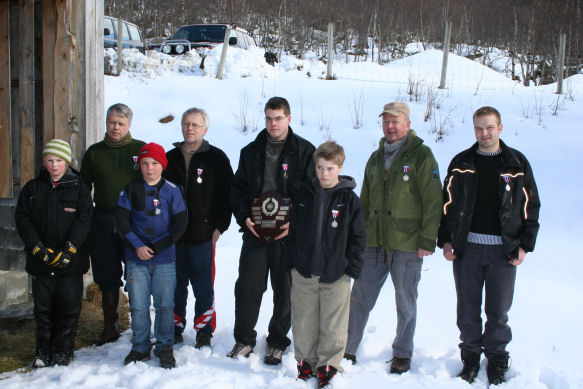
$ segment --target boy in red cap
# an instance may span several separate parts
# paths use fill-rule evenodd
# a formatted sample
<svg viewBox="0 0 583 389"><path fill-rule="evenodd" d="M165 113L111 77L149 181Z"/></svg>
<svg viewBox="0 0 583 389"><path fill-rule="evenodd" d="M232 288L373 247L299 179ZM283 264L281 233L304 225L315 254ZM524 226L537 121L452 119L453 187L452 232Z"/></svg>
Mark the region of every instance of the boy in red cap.
<svg viewBox="0 0 583 389"><path fill-rule="evenodd" d="M116 211L117 227L125 242L126 275L126 285L130 298L132 337L132 349L125 359L124 364L150 359L151 344L150 339L151 322L150 315L150 296L153 297L156 313L154 329L155 343L154 355L159 357L161 366L165 368L174 368L176 363L173 355L174 325L173 321L174 291L176 285L175 254L175 242L182 234L186 226L187 218L186 208L180 188L161 177L162 171L168 166L164 148L156 143L149 143L141 148L138 155L138 162L143 179L130 182L120 194Z"/></svg>

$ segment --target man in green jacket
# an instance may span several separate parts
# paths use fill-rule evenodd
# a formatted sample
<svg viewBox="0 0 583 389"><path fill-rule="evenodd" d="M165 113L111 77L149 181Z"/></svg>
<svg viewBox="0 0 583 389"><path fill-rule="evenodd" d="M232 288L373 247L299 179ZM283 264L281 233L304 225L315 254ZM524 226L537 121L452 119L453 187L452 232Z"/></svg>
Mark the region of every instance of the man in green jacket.
<svg viewBox="0 0 583 389"><path fill-rule="evenodd" d="M100 336L93 343L99 345L117 340L120 335L117 323L119 316L119 289L121 285L123 249L123 245L114 227L114 214L118 198L123 187L130 182L141 177L137 162L139 149L146 144L142 141L133 139L129 131L131 126L133 114L131 109L126 104L117 103L108 108L106 118L106 125L107 131L103 140L89 147L83 157L80 174L83 179L93 190L95 207L92 220L92 226L87 241L91 256L91 265L94 280L102 292L102 305L104 317L104 329Z"/></svg>
<svg viewBox="0 0 583 389"><path fill-rule="evenodd" d="M442 206L441 185L437 163L431 151L410 127L409 108L404 102L394 102L385 105L381 114L384 137L380 141L379 148L372 154L367 163L360 197L364 208L367 228L367 245L361 277L354 282L351 297L348 339L345 357L355 363L357 350L362 338L369 314L389 273L394 284L397 310L397 331L393 346L393 357L390 372L399 374L409 370L413 349L413 340L416 322L417 287L419 283L423 257L434 253Z"/></svg>

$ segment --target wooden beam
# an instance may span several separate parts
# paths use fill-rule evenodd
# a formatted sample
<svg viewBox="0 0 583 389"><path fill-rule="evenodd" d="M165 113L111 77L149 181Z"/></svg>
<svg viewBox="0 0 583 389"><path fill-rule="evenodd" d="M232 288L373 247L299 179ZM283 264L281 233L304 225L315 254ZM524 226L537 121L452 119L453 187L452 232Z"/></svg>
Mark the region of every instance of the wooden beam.
<svg viewBox="0 0 583 389"><path fill-rule="evenodd" d="M35 177L35 155L34 116L35 112L34 75L34 0L19 0L19 53L20 57L19 82L19 96L20 114L19 118L21 142L21 162L20 183L21 187L28 181Z"/></svg>
<svg viewBox="0 0 583 389"><path fill-rule="evenodd" d="M54 100L55 92L54 88L55 66L55 25L56 21L55 0L42 0L42 20L43 64L42 68L43 86L43 139L47 141L56 137L55 132L54 109Z"/></svg>
<svg viewBox="0 0 583 389"><path fill-rule="evenodd" d="M85 91L86 95L85 114L85 140L85 148L101 140L103 136L105 125L104 86L104 64L103 27L104 1L86 2L85 70Z"/></svg>
<svg viewBox="0 0 583 389"><path fill-rule="evenodd" d="M11 126L11 94L10 71L10 36L9 1L0 1L0 198L13 198L12 151Z"/></svg>

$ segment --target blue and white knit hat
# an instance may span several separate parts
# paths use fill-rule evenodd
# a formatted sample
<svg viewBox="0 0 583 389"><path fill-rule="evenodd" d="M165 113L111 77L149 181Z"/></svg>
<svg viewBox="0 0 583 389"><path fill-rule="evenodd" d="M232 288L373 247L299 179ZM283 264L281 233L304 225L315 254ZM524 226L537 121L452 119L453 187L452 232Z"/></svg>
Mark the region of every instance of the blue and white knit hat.
<svg viewBox="0 0 583 389"><path fill-rule="evenodd" d="M56 156L65 160L69 164L71 163L72 153L70 145L65 141L58 139L53 139L47 142L43 149L43 156L48 154Z"/></svg>

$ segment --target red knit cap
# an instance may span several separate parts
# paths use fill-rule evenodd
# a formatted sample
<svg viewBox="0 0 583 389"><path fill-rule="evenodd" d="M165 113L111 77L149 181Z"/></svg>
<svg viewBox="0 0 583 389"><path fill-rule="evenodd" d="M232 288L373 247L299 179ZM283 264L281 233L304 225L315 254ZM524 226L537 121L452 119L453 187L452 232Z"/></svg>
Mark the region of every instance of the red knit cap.
<svg viewBox="0 0 583 389"><path fill-rule="evenodd" d="M164 170L166 169L168 161L167 160L164 148L160 145L156 143L152 142L147 144L141 148L138 154L138 166L140 163L142 158L147 157L153 158L157 161L162 165Z"/></svg>

